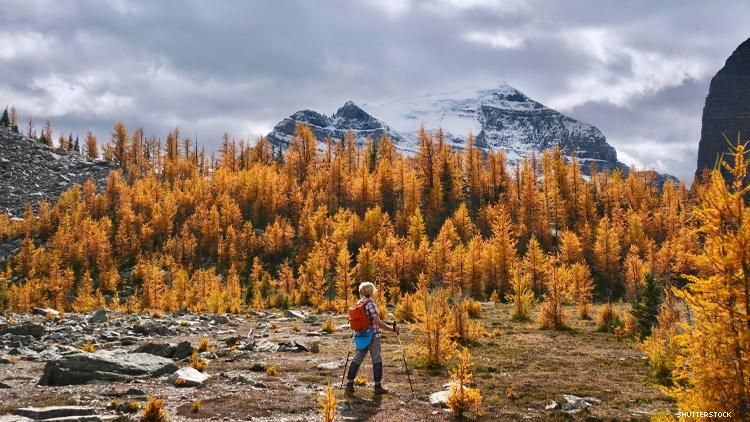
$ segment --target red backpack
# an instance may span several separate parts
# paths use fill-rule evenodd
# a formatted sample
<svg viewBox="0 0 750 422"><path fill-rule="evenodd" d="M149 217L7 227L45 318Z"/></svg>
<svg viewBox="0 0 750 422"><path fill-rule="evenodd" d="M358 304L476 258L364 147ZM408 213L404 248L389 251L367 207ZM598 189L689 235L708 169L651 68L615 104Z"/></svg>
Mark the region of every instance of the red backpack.
<svg viewBox="0 0 750 422"><path fill-rule="evenodd" d="M366 331L369 327L370 321L365 310L365 306L369 301L363 301L355 306L349 309L348 314L349 323L352 330L359 332Z"/></svg>

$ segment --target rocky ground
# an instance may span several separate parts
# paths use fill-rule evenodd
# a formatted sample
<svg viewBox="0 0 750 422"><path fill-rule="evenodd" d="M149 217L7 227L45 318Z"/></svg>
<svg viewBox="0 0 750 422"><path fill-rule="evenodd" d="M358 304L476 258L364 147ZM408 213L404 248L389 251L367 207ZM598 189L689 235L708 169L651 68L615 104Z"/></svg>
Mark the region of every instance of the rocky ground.
<svg viewBox="0 0 750 422"><path fill-rule="evenodd" d="M360 388L353 397L346 398L338 388L350 342L345 317L333 316L337 330L330 335L320 330L328 315L310 313L306 310L259 312L240 316L181 314L153 315L132 315L103 311L87 314L64 314L38 309L35 315L0 315L0 416L0 421L23 420L74 421L135 420L149 395L163 397L171 420L220 420L299 421L318 420L316 400L328 383L336 386L338 420L412 421L453 419L437 402L448 376L445 370L412 369L415 393L412 398L398 343L393 336L385 335L383 346L387 388L393 393L380 398L371 393L372 383ZM634 342L595 332L593 321L574 321L573 330L564 332L539 331L534 323L512 323L507 305L484 304L482 320L490 334L473 347L475 380L483 392L485 420L646 420L655 413L672 411L672 402L647 380L648 366ZM199 353L208 364L204 374L188 368L193 351L206 337L209 349ZM412 341L413 330L406 326L401 338L406 345ZM371 380L369 361L363 367L360 374ZM95 353L80 350L86 345L95 347ZM194 411L193 404L199 401L200 408Z"/></svg>

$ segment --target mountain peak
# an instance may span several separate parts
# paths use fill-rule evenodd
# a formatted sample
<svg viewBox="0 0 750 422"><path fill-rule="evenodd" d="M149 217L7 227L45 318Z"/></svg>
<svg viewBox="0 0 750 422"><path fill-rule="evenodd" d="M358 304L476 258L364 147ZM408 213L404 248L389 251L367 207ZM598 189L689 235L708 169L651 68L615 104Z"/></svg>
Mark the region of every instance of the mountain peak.
<svg viewBox="0 0 750 422"><path fill-rule="evenodd" d="M359 119L363 120L374 119L369 114L360 107L353 102L354 101L349 100L341 107L337 110L333 117L336 118L341 118L349 120L355 119Z"/></svg>

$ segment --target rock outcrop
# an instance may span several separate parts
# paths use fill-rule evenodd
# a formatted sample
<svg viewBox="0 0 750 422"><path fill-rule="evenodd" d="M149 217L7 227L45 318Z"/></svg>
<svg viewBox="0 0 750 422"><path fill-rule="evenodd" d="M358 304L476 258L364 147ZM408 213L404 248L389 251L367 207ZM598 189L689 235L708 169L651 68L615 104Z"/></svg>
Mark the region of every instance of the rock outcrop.
<svg viewBox="0 0 750 422"><path fill-rule="evenodd" d="M729 150L729 143L724 139L724 135L734 144L739 134L743 142L750 137L750 38L739 46L727 60L724 66L712 79L703 112L701 135L699 145L696 175L698 177L705 168L712 169L715 165L719 156Z"/></svg>
<svg viewBox="0 0 750 422"><path fill-rule="evenodd" d="M115 168L113 164L99 160L90 160L75 152L68 152L53 148L34 140L15 133L6 128L0 128L0 190L0 213L6 212L15 217L22 217L26 204L37 206L43 200L54 203L60 195L74 185L84 183L91 178L99 188L103 187L109 173Z"/></svg>

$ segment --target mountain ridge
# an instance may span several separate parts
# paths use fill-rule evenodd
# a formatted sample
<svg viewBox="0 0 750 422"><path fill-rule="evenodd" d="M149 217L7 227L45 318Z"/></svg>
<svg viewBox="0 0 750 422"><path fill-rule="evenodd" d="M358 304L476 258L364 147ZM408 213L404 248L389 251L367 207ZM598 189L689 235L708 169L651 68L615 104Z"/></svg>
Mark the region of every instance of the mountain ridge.
<svg viewBox="0 0 750 422"><path fill-rule="evenodd" d="M596 163L599 169L620 169L625 172L630 168L618 160L616 152L599 129L592 125L569 117L530 98L507 83L494 88L454 90L441 93L397 98L377 104L364 103L360 106L350 99L330 117L312 110L300 110L279 122L266 137L277 147L285 148L293 136L296 123L308 124L320 142L328 138L341 139L347 130L352 130L359 144L363 145L368 136L376 139L387 133L397 149L412 154L419 150L417 135L420 124L428 131L443 129L448 143L453 149L466 149L465 139L470 131L475 135L475 146L483 151L503 150L510 162L559 145L567 157L577 157L587 171L590 163Z"/></svg>

